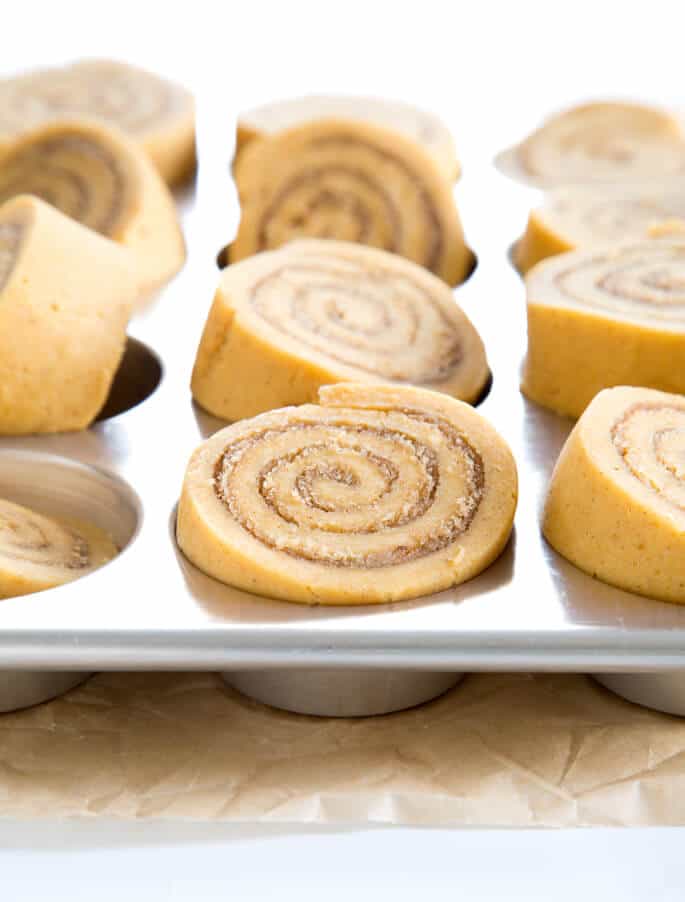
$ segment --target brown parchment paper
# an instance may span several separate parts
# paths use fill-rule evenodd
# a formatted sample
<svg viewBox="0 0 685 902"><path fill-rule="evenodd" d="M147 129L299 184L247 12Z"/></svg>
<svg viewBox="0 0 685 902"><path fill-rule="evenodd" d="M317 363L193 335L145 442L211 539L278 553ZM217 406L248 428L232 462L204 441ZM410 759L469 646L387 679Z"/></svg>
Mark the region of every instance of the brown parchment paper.
<svg viewBox="0 0 685 902"><path fill-rule="evenodd" d="M341 823L377 822L424 825L539 826L685 824L685 722L623 702L585 677L561 675L473 675L438 701L406 712L369 719L322 719L279 712L243 698L210 674L128 674L101 674L59 700L22 712L0 716L0 816L21 817L93 815Z"/></svg>

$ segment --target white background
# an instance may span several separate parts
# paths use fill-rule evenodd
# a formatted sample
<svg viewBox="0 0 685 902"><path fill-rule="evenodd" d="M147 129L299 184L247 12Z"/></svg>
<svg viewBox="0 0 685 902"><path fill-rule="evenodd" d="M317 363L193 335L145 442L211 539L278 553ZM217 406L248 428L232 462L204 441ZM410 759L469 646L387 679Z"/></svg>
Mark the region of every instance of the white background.
<svg viewBox="0 0 685 902"><path fill-rule="evenodd" d="M304 902L444 902L491 902L620 902L683 902L682 837L681 830L463 831L387 829L355 830L311 830L212 824L91 822L0 825L0 894L8 902L35 900L55 902L157 902L162 899L186 902L250 902L265 899Z"/></svg>
<svg viewBox="0 0 685 902"><path fill-rule="evenodd" d="M502 146L522 136L548 111L588 98L635 98L685 108L682 0L674 2L468 2L358 2L198 2L15 2L3 4L1 71L7 72L82 56L111 56L136 62L183 81L212 104L229 140L236 110L278 96L330 91L395 96L435 110L450 124L469 180ZM3 900L158 899L210 900L230 897L242 900L278 895L283 900L362 898L433 899L676 900L685 896L685 878L680 865L683 830L581 831L576 832L355 830L337 832L211 824L120 824L95 820L61 824L0 822L0 896ZM498 198L491 195L482 201L497 216Z"/></svg>

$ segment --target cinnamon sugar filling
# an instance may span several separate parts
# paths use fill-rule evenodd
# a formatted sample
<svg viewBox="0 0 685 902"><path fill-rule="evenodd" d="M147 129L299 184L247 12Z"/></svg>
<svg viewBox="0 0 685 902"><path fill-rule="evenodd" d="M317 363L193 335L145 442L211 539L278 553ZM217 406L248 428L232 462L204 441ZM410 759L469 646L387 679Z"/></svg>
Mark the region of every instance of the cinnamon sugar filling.
<svg viewBox="0 0 685 902"><path fill-rule="evenodd" d="M626 249L620 254L594 256L577 265L557 273L552 281L561 293L586 307L611 311L615 309L612 299L631 303L650 315L685 318L685 247L660 247L655 244L641 257L635 255L640 251L639 247ZM591 282L589 288L581 293L574 285L574 281L582 277L583 271L587 272Z"/></svg>
<svg viewBox="0 0 685 902"><path fill-rule="evenodd" d="M344 237L366 244L375 218L372 210L353 189L357 185L376 199L384 212L383 219L390 228L390 236L383 245L383 249L392 252L399 251L403 236L403 216L390 193L366 171L356 166L338 164L332 165L312 166L297 174L284 184L260 218L257 231L259 251L273 247L269 234L271 223L284 218L284 206L296 193L306 191L310 193L309 201L300 222L291 223L294 228L306 227L312 214L323 208L344 216L353 223L356 234ZM431 195L415 172L398 156L370 144L352 135L337 135L313 140L309 144L314 149L322 147L344 150L358 148L376 157L381 163L390 164L400 172L402 179L410 184L419 197L428 241L422 265L435 273L439 267L444 251L444 236L439 216ZM340 176L348 181L349 186L345 191L326 183L328 178ZM310 237L341 237L327 232L327 226L318 230L305 232Z"/></svg>
<svg viewBox="0 0 685 902"><path fill-rule="evenodd" d="M283 426L257 431L230 444L216 462L214 474L214 491L219 501L242 528L265 546L297 558L332 566L376 568L401 564L442 550L452 544L469 529L483 498L485 484L483 459L463 435L447 421L416 411L397 411L430 425L440 431L460 461L464 473L465 493L453 499L448 516L439 524L431 523L422 532L421 521L434 504L441 481L440 466L436 452L421 440L400 430L339 421L320 423L295 420ZM243 503L246 487L233 477L241 458L262 442L269 442L286 434L301 433L305 443L308 430L330 431L330 441L317 441L271 460L259 471L254 486L247 486L248 497L265 506L277 522L297 526L299 531L266 529L247 510L248 505ZM411 457L419 474L416 484L405 485L400 469L393 460L366 447L364 438L376 438L392 443ZM287 466L299 468L293 483L297 499L306 512L322 512L313 525L299 519L278 490L278 473ZM345 547L344 535L377 535L398 530L397 543L390 547L354 552ZM362 509L369 512L368 525L352 528L325 519L327 513L358 512ZM370 467L377 488L355 505L354 493L364 487L359 470ZM323 490L329 482L352 493L351 498L334 505ZM382 512L379 504L395 491L399 491L399 497L393 509ZM316 459L324 454L335 455L341 463ZM407 527L416 526L415 536Z"/></svg>
<svg viewBox="0 0 685 902"><path fill-rule="evenodd" d="M170 85L151 75L110 68L82 71L78 66L74 68L45 70L9 81L0 86L3 108L0 124L4 130L20 130L49 120L79 116L90 116L114 122L131 131L142 132L152 128L172 115L180 104L179 96Z"/></svg>
<svg viewBox="0 0 685 902"><path fill-rule="evenodd" d="M0 174L0 203L20 194L32 194L51 204L65 214L104 235L110 235L123 217L127 184L125 175L117 158L103 145L84 136L68 134L62 136L50 137L19 150L5 159Z"/></svg>
<svg viewBox="0 0 685 902"><path fill-rule="evenodd" d="M632 475L648 488L654 491L665 501L680 511L685 512L685 407L643 403L631 406L611 429L611 439L624 465Z"/></svg>
<svg viewBox="0 0 685 902"><path fill-rule="evenodd" d="M55 523L42 518L38 519L28 515L19 517L12 512L13 505L7 505L0 500L0 558L27 562L35 565L75 570L84 569L90 565L90 546L84 538L61 524Z"/></svg>
<svg viewBox="0 0 685 902"><path fill-rule="evenodd" d="M284 265L266 275L251 288L250 301L253 310L273 328L343 364L354 366L373 375L398 381L411 381L429 384L443 382L463 360L462 338L458 327L446 314L439 302L408 274L379 269L367 270L347 260L345 266L332 262L328 265L299 261ZM415 370L409 373L402 371L402 361L409 354ZM429 343L421 327L428 329L434 323Z"/></svg>

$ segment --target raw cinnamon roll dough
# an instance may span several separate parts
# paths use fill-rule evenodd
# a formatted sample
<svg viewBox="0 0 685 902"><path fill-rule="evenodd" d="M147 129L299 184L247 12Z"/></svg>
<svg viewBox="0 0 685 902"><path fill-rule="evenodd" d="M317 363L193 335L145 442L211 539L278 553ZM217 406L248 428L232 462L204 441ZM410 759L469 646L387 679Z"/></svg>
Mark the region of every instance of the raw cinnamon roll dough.
<svg viewBox="0 0 685 902"><path fill-rule="evenodd" d="M524 273L542 259L573 249L583 249L599 244L640 239L650 236L666 235L685 228L685 189L676 182L652 182L638 185L576 186L556 189L548 194L543 205L531 212L525 233L516 246L515 261L518 268Z"/></svg>
<svg viewBox="0 0 685 902"><path fill-rule="evenodd" d="M517 497L516 466L507 445L484 418L467 405L439 393L406 387L347 384L321 388L318 405L283 408L227 427L202 444L190 458L178 511L177 538L183 553L206 574L247 591L289 601L316 604L368 604L416 597L448 588L476 576L498 556L510 536Z"/></svg>
<svg viewBox="0 0 685 902"><path fill-rule="evenodd" d="M36 592L70 582L95 570L116 556L118 550L110 537L102 530L92 524L55 519L0 498L0 600Z"/></svg>
<svg viewBox="0 0 685 902"><path fill-rule="evenodd" d="M447 285L417 265L390 253L345 242L301 239L276 251L261 253L225 269L199 347L192 379L193 397L214 415L233 421L282 406L315 401L320 386L339 381L402 382L433 388L472 403L479 397L490 375L482 341L469 320L457 305Z"/></svg>
<svg viewBox="0 0 685 902"><path fill-rule="evenodd" d="M99 121L106 126L119 128L139 144L155 166L164 180L171 184L178 183L191 173L195 162L194 103L191 94L179 86L146 71L123 63L107 60L84 60L65 67L38 70L0 81L0 146L10 144L23 132L54 121L85 118Z"/></svg>
<svg viewBox="0 0 685 902"><path fill-rule="evenodd" d="M471 269L472 255L466 246L452 194L452 185L426 150L402 134L359 121L328 120L302 125L253 143L241 155L234 172L243 210L237 236L230 248L230 260L234 263L259 251L274 249L292 239L306 237L346 240L381 248L411 259L453 285L463 280Z"/></svg>
<svg viewBox="0 0 685 902"><path fill-rule="evenodd" d="M292 127L322 119L339 118L369 122L401 132L430 152L448 179L456 180L462 172L451 133L444 123L435 115L400 101L374 98L336 95L311 95L273 102L244 112L238 117L236 141L236 156L240 153L248 143L257 138L272 135Z"/></svg>
<svg viewBox="0 0 685 902"><path fill-rule="evenodd" d="M618 385L635 385L682 393L685 388L685 238L674 239L654 239L566 253L540 263L526 275L528 326L528 352L524 368L522 390L529 398L560 413L578 417L599 390Z"/></svg>
<svg viewBox="0 0 685 902"><path fill-rule="evenodd" d="M600 392L579 420L564 447L553 474L544 511L543 530L548 541L561 554L592 576L627 590L667 601L685 603L685 398L647 389L619 387Z"/></svg>
<svg viewBox="0 0 685 902"><path fill-rule="evenodd" d="M685 175L685 136L677 117L657 108L627 103L596 102L575 107L553 116L519 145L499 156L498 165L507 174L538 185L550 187L557 185L588 182L631 182Z"/></svg>
<svg viewBox="0 0 685 902"><path fill-rule="evenodd" d="M7 202L0 209L0 434L16 434L83 429L96 417L104 403L125 347L127 323L139 290L132 253L71 220L37 198L23 196Z"/></svg>
<svg viewBox="0 0 685 902"><path fill-rule="evenodd" d="M142 151L125 136L93 123L75 122L48 125L25 134L0 156L0 203L19 194L36 195L84 225L129 248L134 254L142 292L147 292L165 282L179 270L185 260L185 247L172 197L160 177Z"/></svg>

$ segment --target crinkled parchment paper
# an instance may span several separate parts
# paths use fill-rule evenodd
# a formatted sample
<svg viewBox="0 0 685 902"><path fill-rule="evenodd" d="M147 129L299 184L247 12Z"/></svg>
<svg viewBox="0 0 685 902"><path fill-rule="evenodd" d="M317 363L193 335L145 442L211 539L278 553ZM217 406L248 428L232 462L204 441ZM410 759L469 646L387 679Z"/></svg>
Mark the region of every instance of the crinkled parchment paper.
<svg viewBox="0 0 685 902"><path fill-rule="evenodd" d="M0 816L20 817L93 815L319 822L377 822L428 825L491 825L521 826L685 824L685 721L641 709L615 697L585 677L561 675L474 675L439 700L408 712L368 719L323 719L283 713L249 701L223 685L215 674L101 674L59 700L23 712L0 716Z"/></svg>

